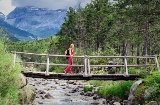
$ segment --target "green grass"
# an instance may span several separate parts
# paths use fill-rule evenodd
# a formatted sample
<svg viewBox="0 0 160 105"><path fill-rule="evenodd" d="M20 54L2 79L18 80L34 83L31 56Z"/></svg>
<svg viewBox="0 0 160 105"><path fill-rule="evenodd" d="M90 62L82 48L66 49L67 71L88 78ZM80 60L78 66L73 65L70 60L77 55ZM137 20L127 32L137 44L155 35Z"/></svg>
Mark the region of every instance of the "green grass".
<svg viewBox="0 0 160 105"><path fill-rule="evenodd" d="M19 81L19 76L21 68L21 66L17 64L14 67L13 60L13 55L9 53L6 52L4 46L2 42L0 42L0 105L17 105L19 101L18 98Z"/></svg>
<svg viewBox="0 0 160 105"><path fill-rule="evenodd" d="M110 84L107 85L109 86L99 88L98 93L99 91L99 94L105 97L117 96L118 97L123 99L127 96L129 91L132 84L132 82L128 81L122 81L118 82L114 82Z"/></svg>
<svg viewBox="0 0 160 105"><path fill-rule="evenodd" d="M90 85L91 84L94 86L99 87L98 91L99 95L104 96L102 97L107 97L116 96L123 99L127 96L131 86L133 83L133 81L99 81L94 80L90 81Z"/></svg>
<svg viewBox="0 0 160 105"><path fill-rule="evenodd" d="M91 91L93 90L93 86L84 86L83 89L84 92Z"/></svg>

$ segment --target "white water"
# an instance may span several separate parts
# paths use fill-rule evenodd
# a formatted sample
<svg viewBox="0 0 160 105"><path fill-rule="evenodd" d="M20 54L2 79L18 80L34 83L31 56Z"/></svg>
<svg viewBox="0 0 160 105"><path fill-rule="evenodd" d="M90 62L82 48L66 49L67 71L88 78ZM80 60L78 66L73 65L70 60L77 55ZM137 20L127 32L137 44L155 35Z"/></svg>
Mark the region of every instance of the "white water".
<svg viewBox="0 0 160 105"><path fill-rule="evenodd" d="M93 95L92 97L81 95L79 94L82 92L84 83L81 82L83 81L77 82L75 83L77 84L70 84L66 81L68 80L54 80L52 79L48 80L42 79L38 79L28 78L28 83L31 85L35 86L37 92L35 102L39 105L102 105L102 104L100 100L93 100ZM51 99L44 98L44 97L48 92L52 97ZM77 89L79 90L76 92L72 92L73 88L74 89L78 87L82 87ZM39 94L41 90L45 92L45 94Z"/></svg>

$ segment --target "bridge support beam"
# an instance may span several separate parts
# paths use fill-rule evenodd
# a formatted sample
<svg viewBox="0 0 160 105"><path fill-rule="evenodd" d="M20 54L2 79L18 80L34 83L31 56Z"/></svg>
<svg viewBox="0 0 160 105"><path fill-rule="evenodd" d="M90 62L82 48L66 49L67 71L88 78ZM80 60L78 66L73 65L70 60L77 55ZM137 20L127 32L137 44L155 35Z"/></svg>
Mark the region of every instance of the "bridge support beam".
<svg viewBox="0 0 160 105"><path fill-rule="evenodd" d="M16 51L14 51L14 63L13 61L14 65L15 67L16 61Z"/></svg>
<svg viewBox="0 0 160 105"><path fill-rule="evenodd" d="M87 73L87 56L85 54L84 59L84 67L85 71L84 74L86 77Z"/></svg>
<svg viewBox="0 0 160 105"><path fill-rule="evenodd" d="M88 75L90 75L90 62L89 55L87 59L88 63L87 61L88 65Z"/></svg>
<svg viewBox="0 0 160 105"><path fill-rule="evenodd" d="M159 74L160 73L160 69L158 59L157 60L157 55L155 55L155 62L158 69Z"/></svg>
<svg viewBox="0 0 160 105"><path fill-rule="evenodd" d="M49 75L49 54L47 55L47 59L46 70L46 74L44 75Z"/></svg>
<svg viewBox="0 0 160 105"><path fill-rule="evenodd" d="M128 70L127 63L127 59L125 55L124 60L125 71L125 75L128 75Z"/></svg>

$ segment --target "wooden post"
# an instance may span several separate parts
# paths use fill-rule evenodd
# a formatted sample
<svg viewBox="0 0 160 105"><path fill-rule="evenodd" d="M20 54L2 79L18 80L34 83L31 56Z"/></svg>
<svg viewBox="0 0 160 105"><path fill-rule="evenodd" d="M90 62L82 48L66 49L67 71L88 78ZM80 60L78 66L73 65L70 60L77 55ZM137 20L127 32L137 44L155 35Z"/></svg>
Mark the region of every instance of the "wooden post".
<svg viewBox="0 0 160 105"><path fill-rule="evenodd" d="M85 54L84 59L84 67L85 71L84 75L87 75L87 56Z"/></svg>
<svg viewBox="0 0 160 105"><path fill-rule="evenodd" d="M157 55L155 55L155 62L158 69L158 72L160 72L159 63L157 57Z"/></svg>
<svg viewBox="0 0 160 105"><path fill-rule="evenodd" d="M47 57L46 70L46 74L44 75L49 75L49 55L48 53Z"/></svg>
<svg viewBox="0 0 160 105"><path fill-rule="evenodd" d="M16 51L14 51L14 61L13 62L15 67L16 61Z"/></svg>
<svg viewBox="0 0 160 105"><path fill-rule="evenodd" d="M128 70L127 63L127 59L125 55L124 60L125 71L125 75L128 75Z"/></svg>
<svg viewBox="0 0 160 105"><path fill-rule="evenodd" d="M88 60L87 58L88 64L88 75L90 75L90 57L88 55Z"/></svg>

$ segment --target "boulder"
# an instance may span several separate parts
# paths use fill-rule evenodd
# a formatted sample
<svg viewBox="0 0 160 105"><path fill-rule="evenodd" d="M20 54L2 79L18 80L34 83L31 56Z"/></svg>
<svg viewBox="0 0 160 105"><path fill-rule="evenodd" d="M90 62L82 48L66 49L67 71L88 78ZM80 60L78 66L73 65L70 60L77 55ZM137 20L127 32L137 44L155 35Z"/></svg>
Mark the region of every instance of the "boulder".
<svg viewBox="0 0 160 105"><path fill-rule="evenodd" d="M35 93L35 88L33 86L27 85L25 86L19 90L19 94L20 104L25 104L23 103L27 104L31 104L35 98L36 94Z"/></svg>
<svg viewBox="0 0 160 105"><path fill-rule="evenodd" d="M137 81L131 86L129 95L128 100L132 101L132 100L136 99L135 98L133 94L134 92L137 88L142 82L142 80L139 80Z"/></svg>
<svg viewBox="0 0 160 105"><path fill-rule="evenodd" d="M155 101L152 101L147 104L145 105L157 105L159 104Z"/></svg>
<svg viewBox="0 0 160 105"><path fill-rule="evenodd" d="M27 85L27 81L26 77L22 74L20 74L20 88L21 88Z"/></svg>

